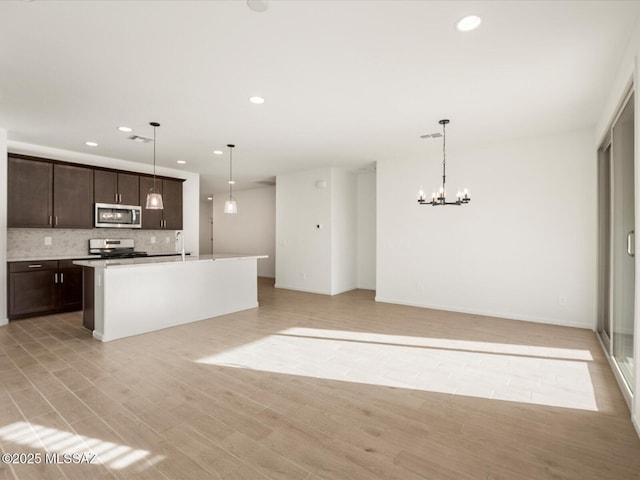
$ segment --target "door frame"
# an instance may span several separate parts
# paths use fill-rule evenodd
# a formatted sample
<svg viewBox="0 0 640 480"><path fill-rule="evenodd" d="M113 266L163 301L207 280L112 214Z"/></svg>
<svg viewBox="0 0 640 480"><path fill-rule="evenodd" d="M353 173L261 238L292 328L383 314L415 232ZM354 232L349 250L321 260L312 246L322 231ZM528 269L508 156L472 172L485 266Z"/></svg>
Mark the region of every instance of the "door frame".
<svg viewBox="0 0 640 480"><path fill-rule="evenodd" d="M601 272L600 268L602 241L600 229L600 203L598 200L598 255L597 304L596 334L628 407L632 412L634 395L613 356L613 343L611 338L606 337L605 332L601 330L600 306L602 285L600 276ZM620 117L635 91L635 86L633 78L631 78L619 103L616 108L615 113L603 137L598 145L597 160L597 177L598 197L600 193L599 188L600 163L607 147L611 146L609 181L609 206L613 205L613 190L612 186L613 178L611 170L613 154L612 135L613 127ZM636 207L638 202L638 164L637 160L638 134L638 123L635 119L636 107L638 99L634 97L634 145L634 202ZM638 257L635 257L635 281L636 287L634 293L634 347L640 343L635 334L638 330L638 296L639 266ZM609 300L608 311L609 331L612 332L613 312L613 302ZM613 293L613 268L609 268L609 284L608 293L611 300ZM611 245L611 237L613 229L613 216L609 214L609 245ZM609 248L608 257L609 265L613 264L613 249ZM638 225L639 208L635 209L634 225ZM634 251L638 251L638 239L636 234L634 242ZM637 379L639 372L633 372ZM635 348L634 357L639 353ZM634 365L639 364L635 358ZM640 387L636 383L636 390Z"/></svg>

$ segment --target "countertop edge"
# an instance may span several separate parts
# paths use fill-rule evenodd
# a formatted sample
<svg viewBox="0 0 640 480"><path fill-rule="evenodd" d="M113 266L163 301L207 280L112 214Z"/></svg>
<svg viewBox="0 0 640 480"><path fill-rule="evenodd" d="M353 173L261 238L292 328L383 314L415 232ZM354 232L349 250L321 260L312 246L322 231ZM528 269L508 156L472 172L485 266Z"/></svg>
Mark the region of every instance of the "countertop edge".
<svg viewBox="0 0 640 480"><path fill-rule="evenodd" d="M6 263L19 262L40 262L44 261L67 260L89 261L94 260L102 260L103 258L99 255L61 255L59 256L54 255L50 256L19 257L7 258ZM180 255L180 253L170 252L172 253L152 253L143 258L167 257ZM187 255L191 255L189 252Z"/></svg>
<svg viewBox="0 0 640 480"><path fill-rule="evenodd" d="M217 254L219 255L187 256L184 260L179 256L145 257L141 257L129 259L124 259L106 260L102 259L90 260L79 260L73 261L75 265L92 268L118 268L129 267L156 266L166 264L186 263L212 261L225 261L269 258L268 255L253 255L231 254Z"/></svg>

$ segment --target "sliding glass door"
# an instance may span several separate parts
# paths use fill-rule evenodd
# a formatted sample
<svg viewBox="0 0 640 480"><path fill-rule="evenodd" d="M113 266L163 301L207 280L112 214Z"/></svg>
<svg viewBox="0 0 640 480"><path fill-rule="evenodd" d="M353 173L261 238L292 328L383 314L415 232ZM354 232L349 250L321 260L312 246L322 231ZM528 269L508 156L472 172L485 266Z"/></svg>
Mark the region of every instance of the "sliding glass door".
<svg viewBox="0 0 640 480"><path fill-rule="evenodd" d="M634 247L635 243L634 174L634 96L631 95L612 129L612 252L613 256L612 271L613 306L612 315L612 340L613 356L631 390L633 391L633 354L635 271Z"/></svg>
<svg viewBox="0 0 640 480"><path fill-rule="evenodd" d="M630 94L612 127L607 140L599 152L599 224L600 228L599 269L599 331L605 345L618 368L620 374L629 388L633 393L633 357L635 278L635 223L634 164L634 95Z"/></svg>

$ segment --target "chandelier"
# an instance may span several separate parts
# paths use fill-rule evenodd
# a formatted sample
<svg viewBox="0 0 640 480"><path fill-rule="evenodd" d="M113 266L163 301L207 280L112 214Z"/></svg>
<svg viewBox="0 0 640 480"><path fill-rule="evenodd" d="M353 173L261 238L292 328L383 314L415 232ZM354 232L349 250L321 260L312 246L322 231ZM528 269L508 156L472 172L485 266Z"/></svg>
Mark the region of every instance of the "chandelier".
<svg viewBox="0 0 640 480"><path fill-rule="evenodd" d="M456 201L447 201L446 198L446 136L446 125L451 122L447 118L439 121L442 126L443 132L443 159L442 166L443 170L442 179L442 185L437 194L433 192L430 200L428 201L423 190L421 188L418 193L418 204L423 205L441 206L448 205L458 205L468 204L470 201L469 192L466 188L462 191L458 191L456 197ZM439 137L441 134L433 134L422 136L422 138L431 137Z"/></svg>

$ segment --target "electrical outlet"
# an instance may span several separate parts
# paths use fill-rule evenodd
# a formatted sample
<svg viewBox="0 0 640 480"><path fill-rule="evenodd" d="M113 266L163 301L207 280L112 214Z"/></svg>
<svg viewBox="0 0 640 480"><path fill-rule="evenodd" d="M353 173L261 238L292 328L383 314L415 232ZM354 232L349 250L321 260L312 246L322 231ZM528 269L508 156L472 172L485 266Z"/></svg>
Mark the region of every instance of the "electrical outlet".
<svg viewBox="0 0 640 480"><path fill-rule="evenodd" d="M156 242L156 237L154 236L153 235L150 239L150 243L153 244L157 243Z"/></svg>
<svg viewBox="0 0 640 480"><path fill-rule="evenodd" d="M558 299L558 304L561 306L566 306L567 301L565 296L559 296Z"/></svg>
<svg viewBox="0 0 640 480"><path fill-rule="evenodd" d="M168 244L170 243L170 238L171 237L167 236L165 238L165 243Z"/></svg>
<svg viewBox="0 0 640 480"><path fill-rule="evenodd" d="M45 236L44 239L44 245L47 246L51 246L52 244L52 237L48 236Z"/></svg>

